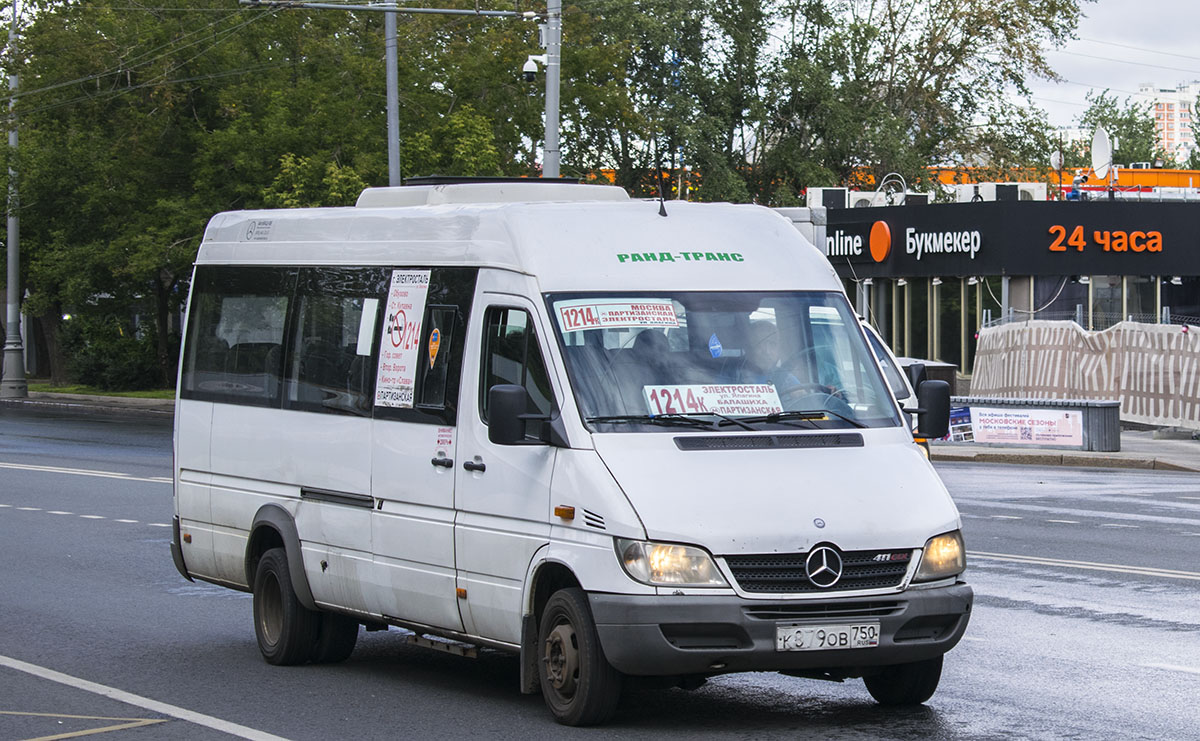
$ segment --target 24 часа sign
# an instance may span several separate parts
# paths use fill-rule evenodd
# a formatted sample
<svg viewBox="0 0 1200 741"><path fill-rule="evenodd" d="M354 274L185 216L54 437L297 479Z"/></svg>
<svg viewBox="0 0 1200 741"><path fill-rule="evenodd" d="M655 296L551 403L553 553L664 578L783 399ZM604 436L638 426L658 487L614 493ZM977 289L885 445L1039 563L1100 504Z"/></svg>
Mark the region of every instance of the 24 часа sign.
<svg viewBox="0 0 1200 741"><path fill-rule="evenodd" d="M988 275L1200 275L1200 231L1193 226L1200 222L1200 203L1142 203L1095 201L1087 202L995 202L833 210L828 212L825 252L842 277L916 277Z"/></svg>

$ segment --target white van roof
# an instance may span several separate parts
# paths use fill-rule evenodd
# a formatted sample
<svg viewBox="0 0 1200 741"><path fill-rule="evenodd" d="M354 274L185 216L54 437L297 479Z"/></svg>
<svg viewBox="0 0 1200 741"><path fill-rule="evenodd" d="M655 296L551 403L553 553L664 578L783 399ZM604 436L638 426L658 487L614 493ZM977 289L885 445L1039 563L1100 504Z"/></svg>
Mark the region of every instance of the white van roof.
<svg viewBox="0 0 1200 741"><path fill-rule="evenodd" d="M620 187L529 183L486 183L367 189L355 207L245 211L220 213L209 222L197 259L197 264L486 266L513 270L536 277L541 291L649 290L841 290L840 280L824 256L784 218L760 206L667 201L663 217L658 201L631 201Z"/></svg>

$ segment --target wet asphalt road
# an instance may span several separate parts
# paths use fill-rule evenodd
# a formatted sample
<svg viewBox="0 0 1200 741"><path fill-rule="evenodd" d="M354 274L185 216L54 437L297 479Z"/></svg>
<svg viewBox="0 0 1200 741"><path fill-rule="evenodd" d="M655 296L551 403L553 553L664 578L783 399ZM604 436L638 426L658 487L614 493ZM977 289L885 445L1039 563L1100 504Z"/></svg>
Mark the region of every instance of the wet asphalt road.
<svg viewBox="0 0 1200 741"><path fill-rule="evenodd" d="M1200 738L1200 638L1200 474L947 463L937 466L963 513L977 606L965 641L948 655L940 689L926 707L902 712L875 707L859 681L835 684L760 674L719 677L695 692L630 690L615 721L603 729L567 729L553 723L538 697L517 694L515 660L491 652L474 661L404 646L395 632L363 634L352 659L336 667L275 668L265 664L256 651L248 595L181 579L170 562L170 421L22 412L0 407L0 658L0 739L31 738L125 725L101 736L108 740L231 738L221 728L252 738L255 731L293 739L652 737L981 739L994 738ZM45 669L104 686L65 685L28 672ZM114 698L105 687L133 694ZM193 722L181 710L204 715Z"/></svg>

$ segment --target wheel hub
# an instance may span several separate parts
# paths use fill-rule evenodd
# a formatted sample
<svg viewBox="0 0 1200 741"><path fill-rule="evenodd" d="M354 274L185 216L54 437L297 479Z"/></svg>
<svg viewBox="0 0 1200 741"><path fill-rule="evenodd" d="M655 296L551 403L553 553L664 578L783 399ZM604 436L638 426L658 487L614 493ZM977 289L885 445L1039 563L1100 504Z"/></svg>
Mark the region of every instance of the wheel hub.
<svg viewBox="0 0 1200 741"><path fill-rule="evenodd" d="M554 689L566 696L573 695L577 685L578 675L579 655L574 628L568 624L559 624L546 637L544 660L547 678Z"/></svg>

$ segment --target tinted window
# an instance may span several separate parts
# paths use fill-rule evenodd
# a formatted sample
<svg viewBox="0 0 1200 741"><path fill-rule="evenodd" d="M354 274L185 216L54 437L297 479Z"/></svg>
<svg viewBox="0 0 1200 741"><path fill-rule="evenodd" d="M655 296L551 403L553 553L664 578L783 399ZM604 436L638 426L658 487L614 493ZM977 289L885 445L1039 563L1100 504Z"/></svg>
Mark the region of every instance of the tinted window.
<svg viewBox="0 0 1200 741"><path fill-rule="evenodd" d="M287 312L295 284L296 270L275 268L199 267L196 272L189 318L187 350L181 382L181 395L185 398L230 402L260 406L274 406L279 404Z"/></svg>
<svg viewBox="0 0 1200 741"><path fill-rule="evenodd" d="M379 269L318 268L302 270L294 304L294 316L285 379L285 407L294 409L370 416L375 375L373 358L377 341L381 300L386 289L385 270Z"/></svg>
<svg viewBox="0 0 1200 741"><path fill-rule="evenodd" d="M455 345L455 337L458 320L458 310L452 306L430 306L424 326L428 327L426 346L428 362L422 364L423 371L420 386L419 406L434 409L441 409L445 407L447 382L451 354Z"/></svg>
<svg viewBox="0 0 1200 741"><path fill-rule="evenodd" d="M374 407L374 418L451 426L456 424L463 354L463 342L475 288L477 268L431 268L419 352L420 362L414 397L416 402L413 409L381 406ZM388 269L385 276L385 287L381 299L386 309L387 297L386 282L392 273Z"/></svg>

